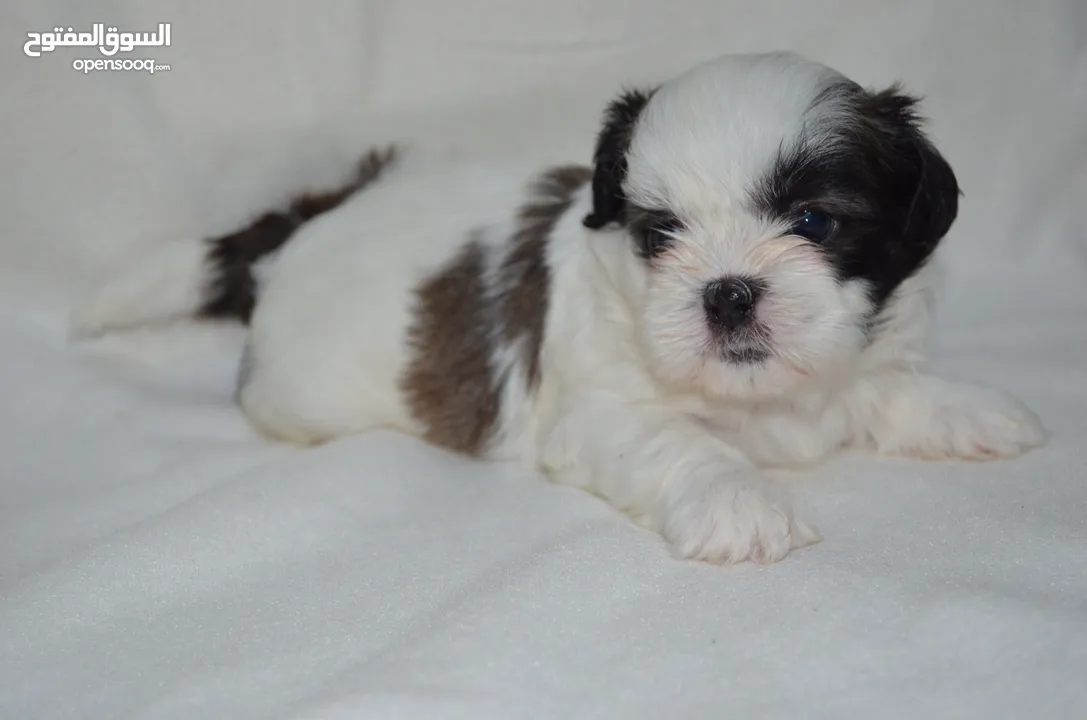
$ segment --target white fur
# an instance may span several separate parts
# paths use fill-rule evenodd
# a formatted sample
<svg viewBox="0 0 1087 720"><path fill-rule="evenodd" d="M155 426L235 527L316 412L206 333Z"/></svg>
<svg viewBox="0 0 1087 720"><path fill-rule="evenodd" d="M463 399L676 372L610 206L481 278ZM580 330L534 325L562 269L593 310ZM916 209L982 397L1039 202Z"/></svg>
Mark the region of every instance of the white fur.
<svg viewBox="0 0 1087 720"><path fill-rule="evenodd" d="M941 381L919 373L932 279L929 269L903 283L887 308L882 332L867 346L861 319L870 308L860 283L840 284L810 245L747 213L739 200L782 142L797 135L807 107L830 70L789 56L730 57L703 66L662 88L640 123L631 151L627 193L642 203L663 201L696 220L652 273L632 251L627 230L588 231L580 224L592 204L585 187L556 226L548 250L552 279L538 390L532 395L518 374L503 390L498 432L488 456L521 458L558 481L593 491L667 539L678 556L714 562L773 561L820 538L767 483L760 467L810 465L848 444L924 459L1010 457L1043 442L1043 428L1023 404L999 392ZM397 171L300 231L265 269L249 342L252 367L238 397L245 414L268 435L300 443L317 443L379 427L422 435L397 385L410 354L404 340L414 288L452 256L473 229L484 226L491 266L498 264L517 207L536 168L489 165L453 165L425 170ZM773 338L774 354L763 368L731 366L706 353L708 329L695 298L699 287L718 276L747 272L769 278L772 290L757 312ZM78 312L76 323L86 333L193 308L191 280L164 293L157 281L124 281ZM199 271L200 260L183 252L174 259L175 274L188 278ZM493 358L494 367L517 367L517 347L500 346Z"/></svg>
<svg viewBox="0 0 1087 720"><path fill-rule="evenodd" d="M92 338L106 331L134 328L149 322L176 319L188 316L200 302L204 294L207 273L206 260L207 246L189 239L169 241L140 257L122 277L107 285L88 303L73 312L70 322L70 335L74 338Z"/></svg>

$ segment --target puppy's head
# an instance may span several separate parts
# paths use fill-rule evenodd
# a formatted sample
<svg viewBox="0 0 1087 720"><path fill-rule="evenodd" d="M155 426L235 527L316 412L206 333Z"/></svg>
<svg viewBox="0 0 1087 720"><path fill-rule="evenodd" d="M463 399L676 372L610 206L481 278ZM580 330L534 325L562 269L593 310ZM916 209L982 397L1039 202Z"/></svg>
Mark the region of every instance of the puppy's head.
<svg viewBox="0 0 1087 720"><path fill-rule="evenodd" d="M792 54L728 56L706 63L650 91L627 91L609 105L594 157L593 209L583 222L588 228L622 225L647 275L639 316L640 340L658 379L712 396L758 399L783 395L848 365L863 351L872 324L902 282L923 266L956 218L959 190L952 168L923 135L914 111L916 100L893 88L873 93L824 66Z"/></svg>

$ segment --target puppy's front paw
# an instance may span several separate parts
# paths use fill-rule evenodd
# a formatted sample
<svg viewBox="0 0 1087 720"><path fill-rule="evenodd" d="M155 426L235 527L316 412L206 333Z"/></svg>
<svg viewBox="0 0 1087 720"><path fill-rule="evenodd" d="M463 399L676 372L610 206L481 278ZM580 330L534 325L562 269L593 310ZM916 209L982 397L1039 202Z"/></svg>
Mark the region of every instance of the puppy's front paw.
<svg viewBox="0 0 1087 720"><path fill-rule="evenodd" d="M733 468L731 473L707 477L693 477L680 481L664 499L661 516L661 532L678 557L720 564L750 561L767 564L781 560L792 550L816 543L821 539L816 529L796 520L785 503L773 498L754 471L745 471L738 476Z"/></svg>
<svg viewBox="0 0 1087 720"><path fill-rule="evenodd" d="M931 460L959 459L981 461L1015 457L1046 442L1046 431L1037 416L1023 403L1001 391L961 384L941 383L927 398L922 412L915 412L908 404L894 424L894 433L883 442L886 451L909 457Z"/></svg>

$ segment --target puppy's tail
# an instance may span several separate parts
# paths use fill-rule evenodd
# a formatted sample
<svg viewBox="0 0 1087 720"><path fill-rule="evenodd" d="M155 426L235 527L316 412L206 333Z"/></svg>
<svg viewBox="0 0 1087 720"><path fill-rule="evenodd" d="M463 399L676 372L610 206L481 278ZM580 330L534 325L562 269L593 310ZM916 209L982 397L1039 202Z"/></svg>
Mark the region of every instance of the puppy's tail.
<svg viewBox="0 0 1087 720"><path fill-rule="evenodd" d="M266 212L244 228L233 233L201 242L175 241L146 256L108 283L71 314L70 331L73 338L90 338L117 331L184 318L235 320L247 325L257 301L260 265L273 261L277 252L304 223L337 207L349 197L374 182L399 156L398 147L371 149L360 161L354 178L342 187L325 193L301 195L293 199L286 210Z"/></svg>

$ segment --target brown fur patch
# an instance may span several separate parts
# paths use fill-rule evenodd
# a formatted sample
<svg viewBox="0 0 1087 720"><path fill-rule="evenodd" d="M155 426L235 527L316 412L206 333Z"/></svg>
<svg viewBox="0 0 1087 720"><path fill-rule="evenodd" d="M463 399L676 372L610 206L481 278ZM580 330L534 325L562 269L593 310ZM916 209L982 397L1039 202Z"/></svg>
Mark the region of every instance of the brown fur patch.
<svg viewBox="0 0 1087 720"><path fill-rule="evenodd" d="M342 187L326 192L300 194L291 201L288 210L266 212L244 228L233 233L209 240L208 258L213 268L207 296L197 316L212 319L232 318L248 323L255 305L256 283L251 271L253 264L284 245L302 224L337 207L349 197L374 181L397 158L398 150L394 145L383 149L372 149L360 159L355 176Z"/></svg>
<svg viewBox="0 0 1087 720"><path fill-rule="evenodd" d="M498 416L500 390L492 375L490 364L493 314L488 298L485 274L486 246L472 238L446 266L416 289L415 323L409 328L408 340L415 355L403 378L401 386L413 414L427 426L426 439L434 444L468 454L480 453Z"/></svg>
<svg viewBox="0 0 1087 720"><path fill-rule="evenodd" d="M506 247L495 247L492 251L505 253L496 278L498 288L488 287L486 255L489 250L478 238L472 238L447 265L416 288L415 318L407 333L413 356L400 384L413 415L425 425L427 441L473 456L482 453L498 419L500 398L505 378L495 377L491 362L496 342L511 343L523 339L522 361L530 387L538 382L539 362L551 280L546 260L547 241L559 217L571 204L574 192L592 179L589 168L572 166L555 168L542 174L531 189L531 198L517 211L517 226Z"/></svg>
<svg viewBox="0 0 1087 720"><path fill-rule="evenodd" d="M519 227L511 238L509 248L501 269L501 286L504 290L500 300L503 318L503 339L509 344L525 336L522 359L529 387L538 383L540 353L550 290L550 273L546 261L547 242L559 217L569 208L575 192L592 178L591 168L571 165L553 168L540 176L532 189L533 196L518 212Z"/></svg>
<svg viewBox="0 0 1087 720"><path fill-rule="evenodd" d="M352 181L342 188L326 192L304 194L294 199L291 204L291 212L305 222L336 207L353 194L365 187L378 178L381 174L397 157L398 149L395 145L380 149L373 148L358 161L356 173Z"/></svg>

